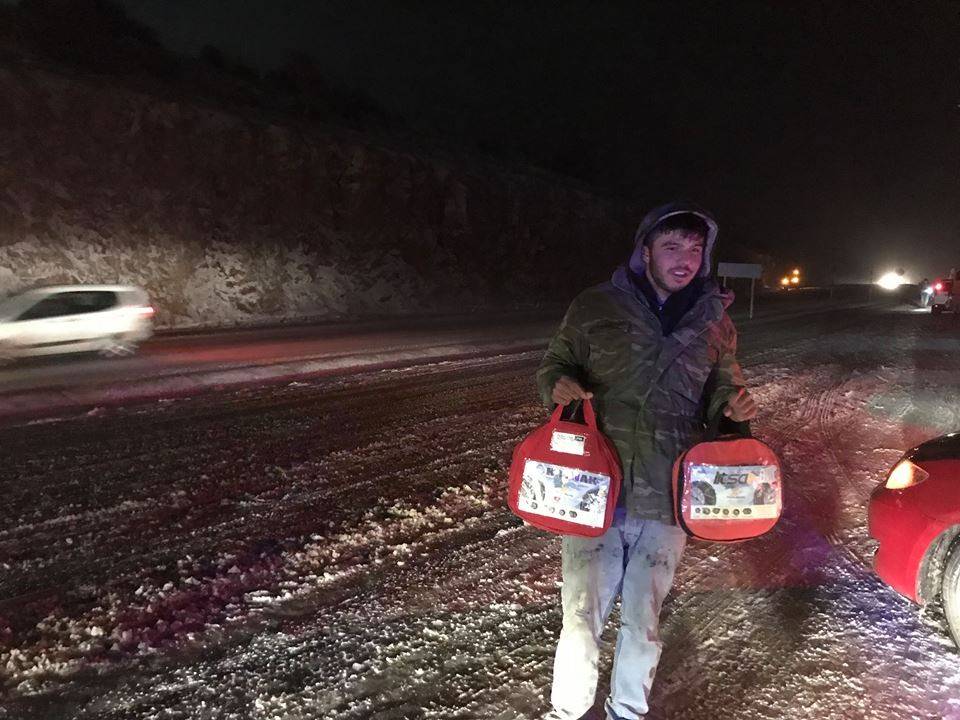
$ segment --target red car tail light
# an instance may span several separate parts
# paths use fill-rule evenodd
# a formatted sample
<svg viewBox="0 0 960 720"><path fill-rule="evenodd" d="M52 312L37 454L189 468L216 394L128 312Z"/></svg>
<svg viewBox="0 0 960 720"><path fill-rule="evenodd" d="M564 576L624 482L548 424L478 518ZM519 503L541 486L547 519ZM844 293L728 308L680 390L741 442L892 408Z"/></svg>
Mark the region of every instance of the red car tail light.
<svg viewBox="0 0 960 720"><path fill-rule="evenodd" d="M929 477L929 473L908 460L901 460L891 471L887 477L885 487L888 489L896 490L905 489L921 483Z"/></svg>

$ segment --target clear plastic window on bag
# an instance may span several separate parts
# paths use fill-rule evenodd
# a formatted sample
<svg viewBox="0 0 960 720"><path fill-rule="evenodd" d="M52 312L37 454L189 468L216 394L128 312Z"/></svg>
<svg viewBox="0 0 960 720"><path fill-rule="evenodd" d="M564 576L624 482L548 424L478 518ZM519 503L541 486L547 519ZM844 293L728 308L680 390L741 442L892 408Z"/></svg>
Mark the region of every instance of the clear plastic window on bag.
<svg viewBox="0 0 960 720"><path fill-rule="evenodd" d="M518 500L519 509L539 515L564 520L591 527L600 527L604 525L611 478L607 475L592 473L577 469L531 460L526 460Z"/></svg>
<svg viewBox="0 0 960 720"><path fill-rule="evenodd" d="M777 466L724 466L698 464L687 467L688 491L683 499L689 507L688 517L730 520L744 520L774 518L779 516L782 504L780 479Z"/></svg>

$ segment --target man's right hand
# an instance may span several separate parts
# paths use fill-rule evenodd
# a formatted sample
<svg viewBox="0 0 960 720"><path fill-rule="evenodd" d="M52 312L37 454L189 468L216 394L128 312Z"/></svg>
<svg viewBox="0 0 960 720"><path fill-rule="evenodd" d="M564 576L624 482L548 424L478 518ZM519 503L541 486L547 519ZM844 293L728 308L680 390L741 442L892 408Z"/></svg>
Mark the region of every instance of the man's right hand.
<svg viewBox="0 0 960 720"><path fill-rule="evenodd" d="M567 376L561 376L556 382L552 391L552 399L554 403L565 406L574 400L583 400L593 398L593 393L587 391L575 380Z"/></svg>

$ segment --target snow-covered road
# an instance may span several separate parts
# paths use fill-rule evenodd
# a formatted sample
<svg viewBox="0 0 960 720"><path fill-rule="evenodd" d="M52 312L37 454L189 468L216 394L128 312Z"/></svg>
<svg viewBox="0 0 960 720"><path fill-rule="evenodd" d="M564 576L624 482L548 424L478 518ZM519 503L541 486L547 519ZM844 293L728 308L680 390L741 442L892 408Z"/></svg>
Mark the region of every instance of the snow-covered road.
<svg viewBox="0 0 960 720"><path fill-rule="evenodd" d="M523 526L504 508L505 471L512 446L545 416L533 392L532 374L540 354L530 352L460 360L105 410L87 416L1 428L0 673L4 681L0 718L155 719L165 718L482 719L536 718L547 706L553 647L560 627L558 540ZM665 649L651 717L671 720L960 718L960 659L935 610L920 611L882 585L870 572L865 506L870 491L907 446L960 425L960 321L893 307L843 310L743 325L740 358L763 411L753 429L782 455L788 492L786 517L768 538L734 546L690 544L664 612Z"/></svg>

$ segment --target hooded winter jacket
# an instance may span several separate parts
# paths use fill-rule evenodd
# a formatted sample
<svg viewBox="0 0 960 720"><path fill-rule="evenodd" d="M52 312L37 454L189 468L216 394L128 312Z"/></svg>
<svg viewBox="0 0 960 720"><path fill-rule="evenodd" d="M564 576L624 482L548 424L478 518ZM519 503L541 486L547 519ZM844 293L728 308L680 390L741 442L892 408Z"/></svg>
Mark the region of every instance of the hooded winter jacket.
<svg viewBox="0 0 960 720"><path fill-rule="evenodd" d="M573 378L594 394L593 402L601 430L615 443L622 464L624 481L619 503L633 516L673 523L670 483L673 462L680 453L703 437L706 419L714 417L744 384L736 356L736 331L726 311L734 297L710 278L711 262L717 235L717 224L710 215L693 205L677 203L652 210L643 220L635 236L635 249L627 265L639 276L646 270L641 251L646 235L663 219L679 213L695 213L706 221L709 231L698 276L702 279L702 292L671 333L664 337L658 317L646 297L630 279L625 265L617 269L610 281L584 291L571 304L538 369L537 383L545 404L552 406L552 387L563 374Z"/></svg>

